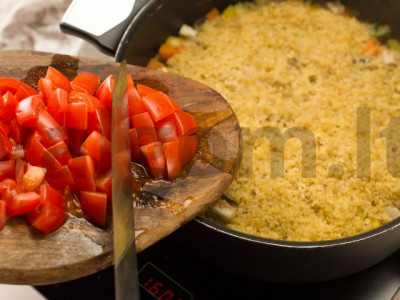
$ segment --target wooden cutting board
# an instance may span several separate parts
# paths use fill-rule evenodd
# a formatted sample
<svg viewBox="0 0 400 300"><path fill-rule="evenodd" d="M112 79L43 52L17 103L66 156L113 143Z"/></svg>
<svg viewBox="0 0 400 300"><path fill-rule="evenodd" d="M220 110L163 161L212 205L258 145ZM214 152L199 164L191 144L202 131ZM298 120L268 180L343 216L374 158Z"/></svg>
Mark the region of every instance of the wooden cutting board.
<svg viewBox="0 0 400 300"><path fill-rule="evenodd" d="M141 195L148 195L136 202L135 219L136 243L138 252L147 248L172 232L193 218L220 197L231 182L240 162L241 148L240 130L237 120L230 106L219 94L210 88L197 82L170 74L129 65L127 69L135 81L165 92L175 99L184 109L195 115L199 130L199 150L192 165L187 168L182 177L175 181L171 182L144 180ZM26 224L24 219L12 218L0 233L0 283L40 285L67 281L94 273L112 265L112 231L110 226L104 230L97 228L85 220L71 215L61 229L46 237ZM85 71L96 73L103 79L108 75L116 73L119 64L92 59L28 51L0 51L0 77L14 77L36 88L39 77L44 77L48 64L63 72L70 80L80 72Z"/></svg>

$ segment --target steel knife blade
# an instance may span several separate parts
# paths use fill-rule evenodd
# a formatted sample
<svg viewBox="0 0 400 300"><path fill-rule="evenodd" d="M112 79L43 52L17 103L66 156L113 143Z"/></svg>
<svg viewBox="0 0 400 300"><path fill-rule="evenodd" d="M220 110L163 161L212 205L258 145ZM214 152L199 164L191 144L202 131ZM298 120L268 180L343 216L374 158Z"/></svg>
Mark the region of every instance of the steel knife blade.
<svg viewBox="0 0 400 300"><path fill-rule="evenodd" d="M115 84L113 93L112 114L112 205L114 256L115 294L117 300L134 299L139 299L138 274L137 261L135 243L134 214L132 184L133 179L130 168L131 156L130 158L129 133L129 112L128 107L126 69L126 63L124 60L121 64L115 79Z"/></svg>

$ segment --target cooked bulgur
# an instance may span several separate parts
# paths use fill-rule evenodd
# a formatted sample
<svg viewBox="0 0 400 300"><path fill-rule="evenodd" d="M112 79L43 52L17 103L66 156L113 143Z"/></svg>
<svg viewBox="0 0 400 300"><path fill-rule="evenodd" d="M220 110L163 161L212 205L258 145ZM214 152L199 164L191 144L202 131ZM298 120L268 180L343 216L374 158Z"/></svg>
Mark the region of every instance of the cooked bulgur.
<svg viewBox="0 0 400 300"><path fill-rule="evenodd" d="M300 1L256 1L252 3L241 3L215 19L206 21L199 27L197 36L184 41L182 53L175 55L167 61L168 71L200 81L212 87L223 95L234 109L242 128L249 128L251 132L263 126L272 126L283 132L292 127L303 126L311 130L316 140L316 178L302 178L302 167L301 142L297 139L289 139L285 147L284 158L285 167L284 178L270 178L270 145L268 139L259 139L254 143L249 133L244 129L244 146L243 161L236 179L225 193L240 205L234 218L223 224L232 229L258 236L291 241L316 241L346 237L370 230L388 222L399 215L400 201L400 181L389 173L386 164L386 140L379 135L387 127L392 116L400 116L400 69L392 58L397 56L384 46L377 46L377 53L365 50L366 45L373 40L373 26L362 22L339 11L330 10ZM357 114L357 107L369 107L371 111L371 178L357 178ZM384 55L390 55L390 62Z"/></svg>

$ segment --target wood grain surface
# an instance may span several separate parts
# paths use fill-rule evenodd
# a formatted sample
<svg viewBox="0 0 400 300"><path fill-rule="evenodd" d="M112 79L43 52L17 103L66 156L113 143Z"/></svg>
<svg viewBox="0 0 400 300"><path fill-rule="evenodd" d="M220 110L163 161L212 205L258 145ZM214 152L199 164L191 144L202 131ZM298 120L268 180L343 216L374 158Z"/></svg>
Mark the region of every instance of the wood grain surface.
<svg viewBox="0 0 400 300"><path fill-rule="evenodd" d="M231 182L240 162L241 140L238 122L231 108L219 94L210 88L194 81L163 72L150 70L135 66L127 66L135 82L142 83L167 93L177 101L184 109L195 116L199 129L199 150L192 163L178 180L172 182L143 180L141 190L135 202L135 221L136 243L139 252L160 240L193 218L220 197ZM111 224L104 230L97 228L84 219L69 215L68 220L61 229L46 237L26 224L24 219L12 218L0 233L0 283L40 285L67 281L94 273L112 265L112 231ZM36 88L38 78L45 75L48 64L63 72L70 80L80 72L85 71L96 73L103 79L108 75L116 73L119 64L91 59L28 51L0 51L0 77L14 77Z"/></svg>

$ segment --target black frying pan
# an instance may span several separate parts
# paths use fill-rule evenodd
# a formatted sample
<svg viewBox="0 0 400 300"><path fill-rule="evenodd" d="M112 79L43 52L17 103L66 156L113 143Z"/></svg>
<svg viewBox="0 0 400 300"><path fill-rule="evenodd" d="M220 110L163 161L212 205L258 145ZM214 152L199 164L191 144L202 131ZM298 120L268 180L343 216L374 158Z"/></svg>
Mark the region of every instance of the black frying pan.
<svg viewBox="0 0 400 300"><path fill-rule="evenodd" d="M400 218L388 224L372 231L344 239L321 242L288 242L255 237L230 230L199 217L178 231L184 245L205 259L209 260L223 268L251 278L284 282L313 282L337 278L363 270L379 262L400 249ZM215 6L222 9L229 4L239 2L226 0L199 0L195 1L181 0L131 0L133 8L131 14L119 25L99 36L87 33L84 28L79 29L66 17L61 25L63 30L82 35L95 42L105 51L115 55L116 62L127 58L128 63L144 66L150 58L154 56L159 46L169 35L176 34L183 23L192 24ZM344 5L360 12L360 20L390 25L394 36L400 38L400 2L396 0L343 0Z"/></svg>

